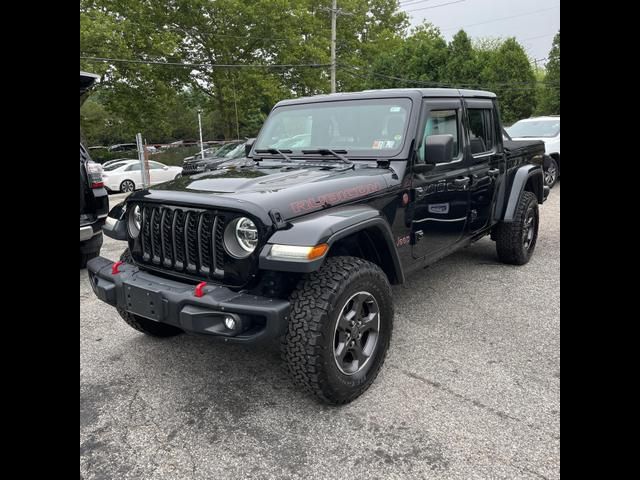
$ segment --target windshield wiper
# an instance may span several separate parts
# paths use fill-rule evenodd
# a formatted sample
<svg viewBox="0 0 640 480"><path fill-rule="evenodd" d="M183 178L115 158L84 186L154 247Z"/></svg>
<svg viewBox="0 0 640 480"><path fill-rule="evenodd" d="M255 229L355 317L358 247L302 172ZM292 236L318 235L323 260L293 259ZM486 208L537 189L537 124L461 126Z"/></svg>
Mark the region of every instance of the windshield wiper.
<svg viewBox="0 0 640 480"><path fill-rule="evenodd" d="M350 160L345 156L341 154L348 152L345 150L320 149L314 150L302 150L302 154L316 154L325 155L329 154L340 160L344 163L350 166L356 165Z"/></svg>
<svg viewBox="0 0 640 480"><path fill-rule="evenodd" d="M269 153L270 154L275 155L279 155L287 162L293 162L293 160L286 154L289 154L293 152L290 150L281 150L274 148L268 148L266 149L256 149L255 152L259 154Z"/></svg>

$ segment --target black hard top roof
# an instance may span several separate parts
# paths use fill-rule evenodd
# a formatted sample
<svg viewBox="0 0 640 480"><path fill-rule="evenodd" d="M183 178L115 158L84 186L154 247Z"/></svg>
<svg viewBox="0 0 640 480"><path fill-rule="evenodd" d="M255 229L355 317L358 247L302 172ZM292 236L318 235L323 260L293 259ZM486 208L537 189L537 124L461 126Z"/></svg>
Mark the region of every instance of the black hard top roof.
<svg viewBox="0 0 640 480"><path fill-rule="evenodd" d="M399 88L395 89L388 89L368 90L357 92L352 92L327 94L284 100L277 103L276 106L332 101L374 98L408 97L414 99L418 99L424 97L485 98L490 99L496 98L495 94L487 91L477 90L446 88Z"/></svg>

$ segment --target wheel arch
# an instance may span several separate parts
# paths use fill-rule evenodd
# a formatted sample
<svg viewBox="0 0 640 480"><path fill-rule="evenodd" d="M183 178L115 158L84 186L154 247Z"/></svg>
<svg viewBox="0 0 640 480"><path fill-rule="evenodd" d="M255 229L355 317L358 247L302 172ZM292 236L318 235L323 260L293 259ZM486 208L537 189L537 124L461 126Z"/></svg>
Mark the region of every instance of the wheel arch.
<svg viewBox="0 0 640 480"><path fill-rule="evenodd" d="M528 191L534 194L541 205L544 201L544 179L542 167L539 165L526 165L517 169L513 176L510 191L508 195L508 200L502 216L501 220L505 222L509 222L513 221L516 208L520 197L523 191Z"/></svg>
<svg viewBox="0 0 640 480"><path fill-rule="evenodd" d="M275 232L260 254L260 270L285 271L307 273L318 270L323 264L326 258L341 255L346 255L362 258L376 264L383 270L391 284L399 284L404 282L404 273L388 221L376 210L369 206L324 212L292 222L289 228ZM272 244L315 246L323 243L329 244L328 252L321 258L314 260L302 260L296 261L276 259L269 256Z"/></svg>

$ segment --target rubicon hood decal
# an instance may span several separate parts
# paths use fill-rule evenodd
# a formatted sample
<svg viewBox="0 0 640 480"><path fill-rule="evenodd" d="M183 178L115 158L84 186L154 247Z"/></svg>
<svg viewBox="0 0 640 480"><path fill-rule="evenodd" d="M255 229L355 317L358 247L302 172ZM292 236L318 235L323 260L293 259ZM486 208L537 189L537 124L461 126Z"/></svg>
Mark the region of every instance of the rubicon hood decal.
<svg viewBox="0 0 640 480"><path fill-rule="evenodd" d="M290 207L294 214L303 212L307 212L321 208L325 206L335 205L350 200L362 197L376 192L383 189L381 183L376 182L372 183L362 184L349 188L331 192L318 196L314 196L301 200L290 203Z"/></svg>

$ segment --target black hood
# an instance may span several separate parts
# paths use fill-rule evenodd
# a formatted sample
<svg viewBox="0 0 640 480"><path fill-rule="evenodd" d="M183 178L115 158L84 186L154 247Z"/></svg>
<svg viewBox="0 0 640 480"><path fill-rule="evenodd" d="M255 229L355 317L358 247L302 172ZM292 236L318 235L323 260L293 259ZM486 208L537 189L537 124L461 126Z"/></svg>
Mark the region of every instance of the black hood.
<svg viewBox="0 0 640 480"><path fill-rule="evenodd" d="M398 177L403 174L388 168L377 168L375 163L356 163L353 168L338 166L307 166L304 161L292 165L272 162L269 166L263 161L259 167L255 165L217 170L181 178L131 195L128 200L133 201L142 199L160 203L215 207L249 212L259 217L265 223L269 222L269 212L276 209L285 221L311 212L380 194L399 185ZM405 162L394 162L394 167L404 169Z"/></svg>

